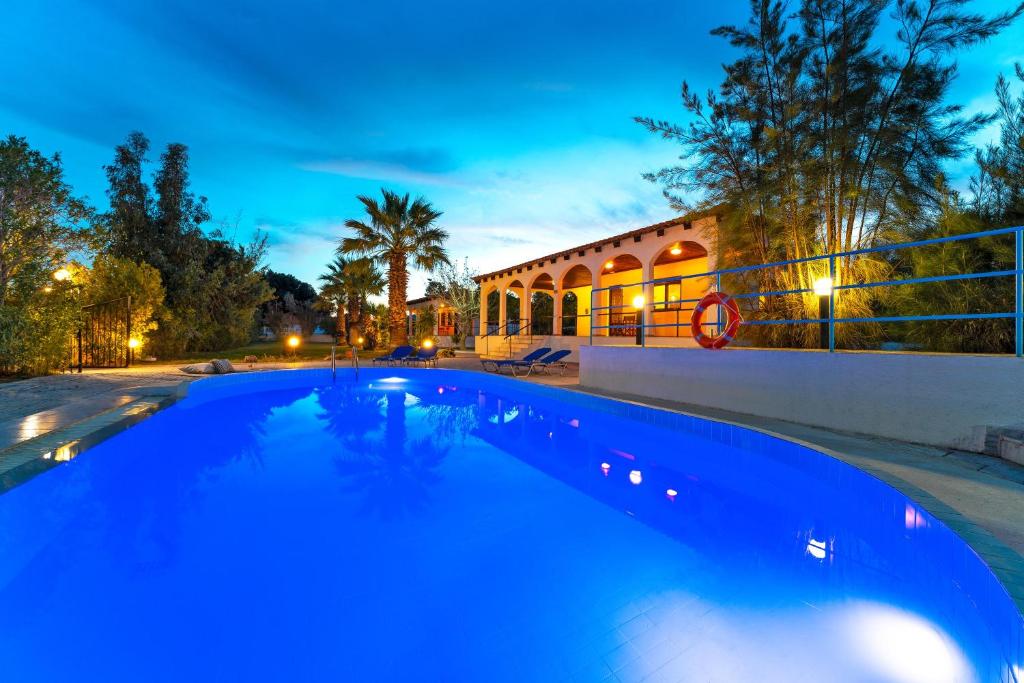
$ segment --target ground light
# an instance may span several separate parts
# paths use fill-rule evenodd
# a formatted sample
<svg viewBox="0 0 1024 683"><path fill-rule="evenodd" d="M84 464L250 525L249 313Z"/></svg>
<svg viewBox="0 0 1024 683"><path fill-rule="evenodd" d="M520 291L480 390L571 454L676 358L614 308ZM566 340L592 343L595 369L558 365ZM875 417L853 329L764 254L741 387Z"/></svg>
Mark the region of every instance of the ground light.
<svg viewBox="0 0 1024 683"><path fill-rule="evenodd" d="M421 346L426 349L429 349L433 347L433 341L429 339L425 339L424 341L423 339Z"/></svg>
<svg viewBox="0 0 1024 683"><path fill-rule="evenodd" d="M813 291L818 297L818 309L819 318L822 322L819 323L819 347L822 349L828 349L830 345L829 340L829 323L833 282L830 277L823 277L815 280L813 284Z"/></svg>
<svg viewBox="0 0 1024 683"><path fill-rule="evenodd" d="M302 340L296 335L291 335L286 339L286 343L287 347L291 349L293 354L294 355Z"/></svg>
<svg viewBox="0 0 1024 683"><path fill-rule="evenodd" d="M135 338L131 338L128 340L129 356L129 365L133 364L134 358L135 350L141 346L141 342Z"/></svg>

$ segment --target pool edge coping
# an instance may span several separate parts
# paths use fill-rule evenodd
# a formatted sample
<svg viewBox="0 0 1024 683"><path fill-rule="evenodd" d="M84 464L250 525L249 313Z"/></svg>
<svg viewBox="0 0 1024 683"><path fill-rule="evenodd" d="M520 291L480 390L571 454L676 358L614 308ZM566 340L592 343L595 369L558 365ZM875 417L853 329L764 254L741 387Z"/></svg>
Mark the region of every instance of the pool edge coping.
<svg viewBox="0 0 1024 683"><path fill-rule="evenodd" d="M20 442L0 452L0 457L15 459L21 461L0 473L0 496L64 462L72 460L88 450L178 402L187 396L189 386L193 380L184 380L176 384L168 385L169 394L139 394L120 406L101 412L60 428ZM13 482L4 481L13 477Z"/></svg>

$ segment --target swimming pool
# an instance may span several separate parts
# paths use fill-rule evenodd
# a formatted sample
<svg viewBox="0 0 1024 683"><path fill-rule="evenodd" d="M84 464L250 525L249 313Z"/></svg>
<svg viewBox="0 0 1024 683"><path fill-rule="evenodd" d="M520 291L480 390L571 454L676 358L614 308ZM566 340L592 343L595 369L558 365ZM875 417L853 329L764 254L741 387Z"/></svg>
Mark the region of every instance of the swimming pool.
<svg viewBox="0 0 1024 683"><path fill-rule="evenodd" d="M195 382L185 400L0 497L0 680L21 681L927 681L1013 681L1022 666L1022 617L989 569L956 535L903 495L868 475L805 447L742 428L493 376L446 370L364 370L359 378L317 370L238 375Z"/></svg>

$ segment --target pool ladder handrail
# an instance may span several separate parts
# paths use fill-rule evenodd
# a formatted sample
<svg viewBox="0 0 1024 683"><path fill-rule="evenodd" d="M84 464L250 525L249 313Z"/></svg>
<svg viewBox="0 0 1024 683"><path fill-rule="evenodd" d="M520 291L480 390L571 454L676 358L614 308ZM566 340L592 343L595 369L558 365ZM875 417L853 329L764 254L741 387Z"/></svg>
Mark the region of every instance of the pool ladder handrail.
<svg viewBox="0 0 1024 683"><path fill-rule="evenodd" d="M336 378L336 371L337 367L336 356L336 351L337 345L332 343L331 351L331 355L330 359L331 363L332 379ZM352 366L355 370L356 379L358 379L359 371L359 366L358 355L355 347L350 345L350 349L352 358Z"/></svg>

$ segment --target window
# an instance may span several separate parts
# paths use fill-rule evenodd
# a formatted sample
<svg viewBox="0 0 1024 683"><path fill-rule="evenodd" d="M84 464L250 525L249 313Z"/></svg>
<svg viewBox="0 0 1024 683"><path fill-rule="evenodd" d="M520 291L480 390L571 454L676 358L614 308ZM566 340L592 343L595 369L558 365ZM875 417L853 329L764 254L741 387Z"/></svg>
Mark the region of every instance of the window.
<svg viewBox="0 0 1024 683"><path fill-rule="evenodd" d="M681 310L682 305L680 301L682 298L682 279L673 281L661 283L654 286L653 297L654 307L654 311Z"/></svg>

